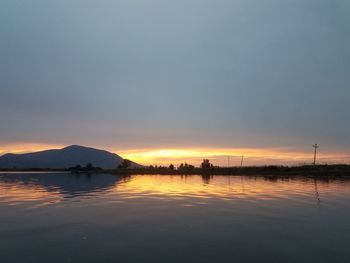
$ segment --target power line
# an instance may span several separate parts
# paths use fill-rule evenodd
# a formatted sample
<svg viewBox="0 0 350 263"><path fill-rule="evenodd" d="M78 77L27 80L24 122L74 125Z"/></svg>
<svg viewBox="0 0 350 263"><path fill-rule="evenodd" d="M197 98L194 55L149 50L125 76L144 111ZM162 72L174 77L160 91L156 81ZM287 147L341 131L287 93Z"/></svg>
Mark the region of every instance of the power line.
<svg viewBox="0 0 350 263"><path fill-rule="evenodd" d="M317 155L317 150L319 147L319 145L318 144L314 144L313 146L314 150L314 163L313 163L315 167L316 163Z"/></svg>
<svg viewBox="0 0 350 263"><path fill-rule="evenodd" d="M243 165L244 155L242 155L241 158L241 168Z"/></svg>

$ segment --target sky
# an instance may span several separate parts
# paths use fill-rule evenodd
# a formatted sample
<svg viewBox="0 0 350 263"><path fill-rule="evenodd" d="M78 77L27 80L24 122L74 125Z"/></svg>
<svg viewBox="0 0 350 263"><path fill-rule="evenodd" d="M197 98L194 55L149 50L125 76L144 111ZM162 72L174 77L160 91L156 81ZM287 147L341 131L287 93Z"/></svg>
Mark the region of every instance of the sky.
<svg viewBox="0 0 350 263"><path fill-rule="evenodd" d="M245 155L249 164L309 162L312 158L312 145L318 142L321 161L326 162L350 162L350 86L350 0L166 0L60 0L0 0L0 154L7 152L26 152L77 144L107 149L142 163L165 163L187 161L197 163L204 157L213 158L219 164L227 163L227 154L232 157L232 164L238 164L241 154Z"/></svg>

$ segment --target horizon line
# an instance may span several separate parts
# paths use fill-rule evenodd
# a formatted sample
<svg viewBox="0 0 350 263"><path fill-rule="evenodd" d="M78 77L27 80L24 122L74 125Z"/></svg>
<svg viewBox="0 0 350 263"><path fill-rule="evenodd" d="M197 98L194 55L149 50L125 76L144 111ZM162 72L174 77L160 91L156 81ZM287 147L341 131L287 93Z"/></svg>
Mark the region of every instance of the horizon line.
<svg viewBox="0 0 350 263"><path fill-rule="evenodd" d="M223 166L234 166L239 164L243 154L245 163L251 165L299 165L311 163L313 158L313 150L310 146L310 151L301 150L301 151L292 150L288 147L284 148L280 147L264 148L228 148L204 147L162 148L122 149L116 151L114 147L92 146L80 146L104 150L114 153L122 157L144 165L168 165L172 164L177 165L184 162L197 165L204 159L210 159L213 164ZM73 145L80 145L78 144L64 145L60 144L31 143L16 143L0 146L0 156L9 153L14 153L18 154L29 153L54 149L61 149ZM327 164L342 163L346 164L350 163L350 153L346 152L327 151L326 149L320 151L317 158L319 163Z"/></svg>

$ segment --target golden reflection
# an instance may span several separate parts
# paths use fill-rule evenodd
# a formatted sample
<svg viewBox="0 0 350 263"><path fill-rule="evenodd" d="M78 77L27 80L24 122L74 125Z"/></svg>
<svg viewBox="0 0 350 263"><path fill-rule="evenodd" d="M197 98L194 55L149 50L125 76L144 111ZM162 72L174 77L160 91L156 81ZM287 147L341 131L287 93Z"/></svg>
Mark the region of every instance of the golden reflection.
<svg viewBox="0 0 350 263"><path fill-rule="evenodd" d="M0 202L4 202L13 204L17 204L29 202L37 202L41 205L45 205L51 203L55 203L59 202L62 198L61 193L57 190L50 189L49 191L43 187L37 185L27 184L22 184L18 182L0 182Z"/></svg>
<svg viewBox="0 0 350 263"><path fill-rule="evenodd" d="M239 199L250 202L255 202L261 200L271 200L286 199L301 202L315 202L319 205L326 199L339 195L348 195L350 191L350 180L340 179L335 180L308 178L303 177L297 178L275 177L214 176L196 175L137 175L121 177L109 175L104 179L99 175L92 175L92 178L58 174L50 177L63 176L61 186L55 181L46 180L44 185L27 178L30 174L18 179L12 179L12 175L2 179L0 183L0 203L15 205L29 203L32 208L61 202L68 197L84 199L88 196L94 198L86 199L96 203L100 198L104 203L108 200L118 201L147 198L161 200L178 200L182 202L196 204L205 204L209 199L228 200L235 200Z"/></svg>
<svg viewBox="0 0 350 263"><path fill-rule="evenodd" d="M213 197L225 199L240 198L257 198L261 200L267 200L295 196L315 196L315 190L314 179L295 179L259 177L223 176L209 176L191 175L187 176L157 175L139 175L132 176L127 180L120 184L119 183L115 189L116 192L137 196L142 196L159 198L161 196L175 198L184 198L188 197L203 198L213 198ZM319 181L316 195L320 198L321 194L325 194L342 191L345 192L350 190L349 183L347 183L347 188L343 185L335 183L329 184L330 183Z"/></svg>

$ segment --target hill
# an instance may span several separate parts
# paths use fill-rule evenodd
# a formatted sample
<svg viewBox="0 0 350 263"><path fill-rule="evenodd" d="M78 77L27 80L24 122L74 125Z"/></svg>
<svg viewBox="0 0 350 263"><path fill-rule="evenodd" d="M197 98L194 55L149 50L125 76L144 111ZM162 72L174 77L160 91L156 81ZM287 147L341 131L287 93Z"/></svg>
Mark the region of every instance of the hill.
<svg viewBox="0 0 350 263"><path fill-rule="evenodd" d="M84 166L90 162L95 167L100 167L104 169L115 169L123 160L123 158L116 154L107 151L76 145L72 145L61 149L56 149L24 154L6 154L0 157L0 169L29 169L33 168L48 169L64 169L78 165ZM132 163L132 167L141 167L137 163Z"/></svg>

